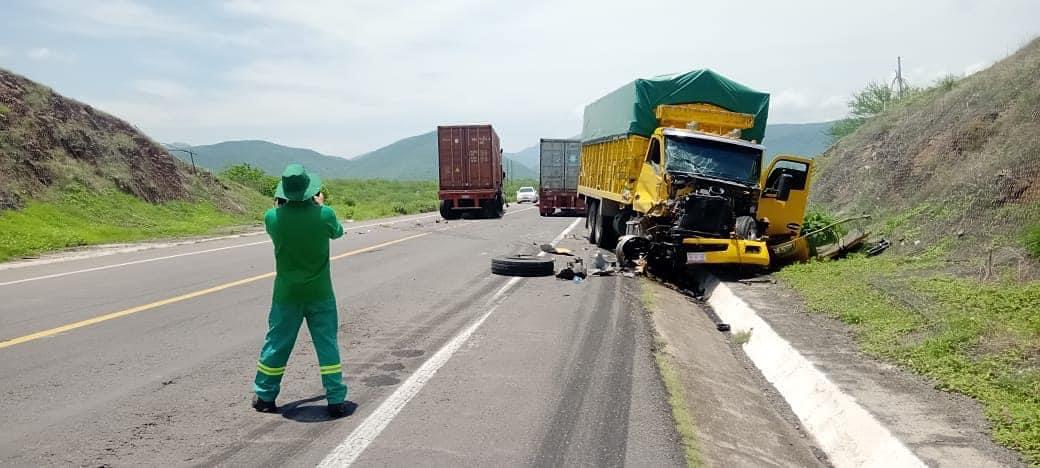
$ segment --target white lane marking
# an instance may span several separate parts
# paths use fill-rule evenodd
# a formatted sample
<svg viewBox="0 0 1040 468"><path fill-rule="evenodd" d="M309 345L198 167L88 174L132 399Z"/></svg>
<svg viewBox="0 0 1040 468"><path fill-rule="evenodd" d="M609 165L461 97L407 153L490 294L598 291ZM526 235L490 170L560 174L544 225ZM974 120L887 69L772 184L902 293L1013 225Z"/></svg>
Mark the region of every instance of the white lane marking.
<svg viewBox="0 0 1040 468"><path fill-rule="evenodd" d="M488 308L479 318L455 336L417 370L346 438L323 459L318 466L322 468L331 467L342 467L351 465L388 425L404 407L424 386L434 375L490 316L504 300L506 293L522 280L522 277L514 277L499 289L484 306ZM555 246L573 229L583 220L578 218L549 243ZM537 256L543 256L546 252L540 252Z"/></svg>
<svg viewBox="0 0 1040 468"><path fill-rule="evenodd" d="M260 241L197 251L133 261L59 273L4 282L0 282L0 287L41 280L57 278L72 275L92 272L140 264L202 254L270 243L270 240ZM345 227L343 231L348 231L353 230L412 221L416 221L439 216L439 214L419 217L402 219L364 225Z"/></svg>
<svg viewBox="0 0 1040 468"><path fill-rule="evenodd" d="M3 282L0 282L0 286L5 286L40 280L57 278L71 275L91 272L157 261L212 252L232 249L269 243L269 240L261 241L198 251L145 259L117 264L113 264L78 270L47 275Z"/></svg>

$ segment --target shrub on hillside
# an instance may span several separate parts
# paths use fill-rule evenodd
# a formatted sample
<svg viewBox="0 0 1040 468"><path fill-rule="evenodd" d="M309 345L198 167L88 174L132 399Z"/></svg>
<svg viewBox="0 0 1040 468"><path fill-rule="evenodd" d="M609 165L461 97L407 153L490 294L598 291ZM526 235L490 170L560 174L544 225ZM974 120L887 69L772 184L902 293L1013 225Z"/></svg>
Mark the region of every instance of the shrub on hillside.
<svg viewBox="0 0 1040 468"><path fill-rule="evenodd" d="M1028 228L1027 229L1024 238L1024 245L1029 254L1035 258L1040 258L1040 224L1035 224Z"/></svg>
<svg viewBox="0 0 1040 468"><path fill-rule="evenodd" d="M275 189L278 183L279 178L267 175L263 170L247 163L227 167L220 175L229 180L254 189L265 196L273 198Z"/></svg>
<svg viewBox="0 0 1040 468"><path fill-rule="evenodd" d="M815 207L811 207L807 212L802 225L802 235L823 229L837 222L838 218L827 212ZM832 227L812 236L809 240L810 245L814 247L834 243L847 233L841 225Z"/></svg>

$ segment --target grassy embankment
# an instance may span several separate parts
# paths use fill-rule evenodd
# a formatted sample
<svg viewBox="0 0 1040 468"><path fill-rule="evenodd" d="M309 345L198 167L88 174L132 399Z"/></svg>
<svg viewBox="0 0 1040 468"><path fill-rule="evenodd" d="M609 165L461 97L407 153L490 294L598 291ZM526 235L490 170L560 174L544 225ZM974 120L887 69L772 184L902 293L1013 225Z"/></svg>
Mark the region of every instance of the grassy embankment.
<svg viewBox="0 0 1040 468"><path fill-rule="evenodd" d="M258 223L270 202L277 179L239 167L225 172L221 176L232 188L232 204L239 208L230 210L205 199L197 201L180 201L152 204L112 188L96 189L73 185L54 190L30 202L22 209L0 211L0 261L78 246L221 233L235 227ZM329 180L324 182L328 201L342 219L364 220L391 216L437 211L437 183L433 181L345 180ZM516 181L509 184L511 197L520 185L537 184L533 181Z"/></svg>
<svg viewBox="0 0 1040 468"><path fill-rule="evenodd" d="M949 258L956 256L947 242L917 255L886 254L876 257L855 256L840 261L816 262L786 267L778 273L780 279L800 292L811 311L837 318L850 325L865 352L873 356L899 364L934 380L938 388L968 395L982 402L995 441L1020 452L1028 463L1040 467L1040 290L1040 281L1021 282L1010 268L996 279L984 282L947 273ZM1040 227L1026 229L1023 242L1036 254Z"/></svg>
<svg viewBox="0 0 1040 468"><path fill-rule="evenodd" d="M224 209L209 201L180 201L152 204L115 189L96 191L73 187L68 187L47 194L30 202L21 209L0 211L0 261L78 246L217 233L229 227L259 222L261 209L266 203L264 199L245 190L236 192L234 202L241 210Z"/></svg>

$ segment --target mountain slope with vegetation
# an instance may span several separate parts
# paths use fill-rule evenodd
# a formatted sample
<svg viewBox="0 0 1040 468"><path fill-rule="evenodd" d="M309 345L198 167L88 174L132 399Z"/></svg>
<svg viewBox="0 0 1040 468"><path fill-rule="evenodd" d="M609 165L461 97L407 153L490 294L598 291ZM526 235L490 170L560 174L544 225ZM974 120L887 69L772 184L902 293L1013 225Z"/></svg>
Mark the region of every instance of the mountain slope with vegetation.
<svg viewBox="0 0 1040 468"><path fill-rule="evenodd" d="M58 95L50 89L11 72L0 69L0 233L0 260L71 246L138 239L149 237L203 233L222 226L252 222L261 197L243 187L229 186L207 173L193 174L190 167L171 156L159 145L125 122L82 103Z"/></svg>
<svg viewBox="0 0 1040 468"><path fill-rule="evenodd" d="M787 154L811 157L816 157L823 153L832 144L833 138L829 133L829 129L833 126L834 122L816 122L812 123L782 124L767 124L765 144L767 149L767 156L771 158L779 154Z"/></svg>
<svg viewBox="0 0 1040 468"><path fill-rule="evenodd" d="M196 164L215 171L221 171L237 164L249 164L273 175L280 174L286 164L296 161L330 179L434 180L437 176L437 144L435 131L403 139L352 159L325 155L309 149L288 147L264 141L230 141L209 145L183 147L196 152ZM536 177L536 172L523 164L513 164L511 178L527 179ZM179 152L174 155L186 161L190 156Z"/></svg>
<svg viewBox="0 0 1040 468"><path fill-rule="evenodd" d="M829 211L837 216L867 214L873 217L863 228L892 240L893 248L874 258L856 254L845 260L788 266L777 275L802 295L811 310L846 321L867 353L923 374L939 388L968 395L980 401L994 441L1019 452L1026 463L1040 467L1040 313L1040 173L1040 38L986 70L964 78L945 77L926 89L912 89L902 94L875 82L853 97L853 116L839 123L841 138L818 160L811 198L817 217Z"/></svg>

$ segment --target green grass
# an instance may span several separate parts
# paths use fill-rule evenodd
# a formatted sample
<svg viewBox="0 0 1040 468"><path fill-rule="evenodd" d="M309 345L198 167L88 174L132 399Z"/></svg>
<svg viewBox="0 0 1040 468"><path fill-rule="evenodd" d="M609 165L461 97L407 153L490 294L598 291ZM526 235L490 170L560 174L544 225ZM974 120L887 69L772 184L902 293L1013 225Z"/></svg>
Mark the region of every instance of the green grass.
<svg viewBox="0 0 1040 468"><path fill-rule="evenodd" d="M205 234L213 232L220 228L257 222L262 214L258 206L242 214L234 214L211 203L180 201L153 205L130 195L111 189L98 192L81 189L68 189L30 202L20 210L0 211L0 257L0 261L78 246L158 238Z"/></svg>
<svg viewBox="0 0 1040 468"><path fill-rule="evenodd" d="M682 442L684 457L688 467L701 467L703 463L696 436L696 424L683 396L685 391L678 372L671 363L671 357L659 349L653 354L668 396L668 403L672 410L672 415Z"/></svg>
<svg viewBox="0 0 1040 468"><path fill-rule="evenodd" d="M671 410L676 429L680 437L684 456L687 466L692 468L704 466L697 436L696 423L685 399L685 389L680 374L671 361L672 357L664 350L667 344L661 336L655 333L653 355L668 397L667 401ZM640 300L645 310L650 313L654 313L654 293L649 282L643 282Z"/></svg>
<svg viewBox="0 0 1040 468"><path fill-rule="evenodd" d="M337 210L337 214L344 219L365 220L393 216L438 211L437 181L349 180L325 180L326 204Z"/></svg>
<svg viewBox="0 0 1040 468"><path fill-rule="evenodd" d="M1040 224L1036 224L1026 229L1026 230L1023 236L1023 244L1029 254L1035 258L1040 258Z"/></svg>
<svg viewBox="0 0 1040 468"><path fill-rule="evenodd" d="M1028 463L1040 466L1040 307L1040 282L1018 283L983 283L936 272L945 254L937 249L917 257L882 256L870 258L857 256L841 261L819 262L790 266L777 273L782 281L801 292L810 310L840 319L849 324L865 351L873 356L894 362L933 379L939 388L971 396L982 402L996 442L1020 452Z"/></svg>

